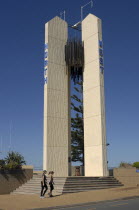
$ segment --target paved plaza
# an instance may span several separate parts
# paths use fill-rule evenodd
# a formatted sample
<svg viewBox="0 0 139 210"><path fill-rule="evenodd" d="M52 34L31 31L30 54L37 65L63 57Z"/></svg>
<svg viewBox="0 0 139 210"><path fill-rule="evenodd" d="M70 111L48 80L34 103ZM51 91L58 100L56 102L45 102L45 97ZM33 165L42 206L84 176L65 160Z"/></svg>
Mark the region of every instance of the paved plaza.
<svg viewBox="0 0 139 210"><path fill-rule="evenodd" d="M64 209L69 210L110 210L114 209L123 210L132 210L130 209L138 210L139 208L139 197L130 197L132 198L127 198L120 200L106 201L100 202L94 203L96 202L91 203L87 203L80 205L65 206L61 207L55 207L45 208L33 209L36 210L60 210Z"/></svg>
<svg viewBox="0 0 139 210"><path fill-rule="evenodd" d="M78 205L80 210L83 209L91 209L95 208L98 209L103 207L103 205L96 208L95 206L93 207L89 207L95 204L91 204L88 208L88 206L83 206L86 204L85 203L105 201L110 201L118 199L127 198L135 196L139 196L139 188L135 187L121 187L119 188L114 188L102 190L95 190L93 191L76 193L68 194L54 196L53 198L49 198L46 194L46 198L42 199L37 195L0 195L0 209L7 210L20 210L41 209L46 209L52 207L51 209L56 209L55 207L61 206L60 207L59 209L65 208L63 207L65 206ZM130 209L132 204L131 199L130 202L124 202L130 204ZM128 209L126 203L124 208ZM135 203L138 203L138 200L136 200ZM74 210L75 208L69 208ZM77 206L76 206L76 210L78 209ZM114 205L118 204L116 203L116 201ZM66 209L68 209L67 206ZM104 208L107 209L109 208Z"/></svg>

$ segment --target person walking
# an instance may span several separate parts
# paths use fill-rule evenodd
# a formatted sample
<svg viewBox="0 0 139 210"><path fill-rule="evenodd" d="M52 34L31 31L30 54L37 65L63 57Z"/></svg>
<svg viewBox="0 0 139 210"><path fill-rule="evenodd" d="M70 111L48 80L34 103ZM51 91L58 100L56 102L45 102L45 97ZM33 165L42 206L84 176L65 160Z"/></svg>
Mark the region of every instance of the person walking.
<svg viewBox="0 0 139 210"><path fill-rule="evenodd" d="M41 186L41 191L40 198L44 198L45 194L48 189L47 184L47 176L46 175L47 171L45 170L44 170L42 175Z"/></svg>
<svg viewBox="0 0 139 210"><path fill-rule="evenodd" d="M54 172L52 171L49 172L50 178L50 183L49 181L50 189L49 197L53 197L52 192L54 189L54 185L53 187L54 183L54 177L53 179Z"/></svg>

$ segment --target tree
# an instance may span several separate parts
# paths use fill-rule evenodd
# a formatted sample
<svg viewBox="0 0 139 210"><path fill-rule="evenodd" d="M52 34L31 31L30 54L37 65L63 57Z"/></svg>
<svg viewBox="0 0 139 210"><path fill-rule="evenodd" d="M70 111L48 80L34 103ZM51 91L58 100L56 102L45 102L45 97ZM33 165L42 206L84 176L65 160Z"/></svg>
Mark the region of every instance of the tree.
<svg viewBox="0 0 139 210"><path fill-rule="evenodd" d="M139 162L134 162L133 165L133 167L137 167L135 168L139 169Z"/></svg>
<svg viewBox="0 0 139 210"><path fill-rule="evenodd" d="M5 166L5 160L1 159L0 160L0 169L3 169Z"/></svg>
<svg viewBox="0 0 139 210"><path fill-rule="evenodd" d="M71 109L75 111L76 115L71 118L71 152L72 160L73 162L80 161L84 166L84 137L83 120L83 96L82 98L83 90L83 82L81 81L77 83L78 87L79 88L75 87L74 88L76 92L76 93L80 94L80 97L79 97L76 95L71 96Z"/></svg>
<svg viewBox="0 0 139 210"><path fill-rule="evenodd" d="M119 166L121 169L121 167L124 168L132 168L132 164L127 162L121 162Z"/></svg>
<svg viewBox="0 0 139 210"><path fill-rule="evenodd" d="M10 151L5 159L6 167L7 168L11 168L9 169L17 168L15 169L20 168L21 168L23 164L26 164L26 161L25 161L23 156L17 152L15 152L11 151L11 153Z"/></svg>

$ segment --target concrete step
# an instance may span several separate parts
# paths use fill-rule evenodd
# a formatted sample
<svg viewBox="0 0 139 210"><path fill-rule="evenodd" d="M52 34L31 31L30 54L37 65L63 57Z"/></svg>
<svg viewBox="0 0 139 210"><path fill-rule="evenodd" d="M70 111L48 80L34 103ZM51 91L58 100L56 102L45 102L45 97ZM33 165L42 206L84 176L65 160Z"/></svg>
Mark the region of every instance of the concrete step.
<svg viewBox="0 0 139 210"><path fill-rule="evenodd" d="M120 186L116 186L114 187L102 187L98 188L100 187L87 189L83 189L69 190L63 190L62 194L68 193L72 193L83 192L95 190L107 189L112 188L116 188Z"/></svg>
<svg viewBox="0 0 139 210"><path fill-rule="evenodd" d="M107 185L108 184L113 185L122 184L119 182L114 182L116 183L112 182L114 183L106 182L101 183L95 182L93 183L65 183L64 187L65 185L65 187L68 186L66 187L71 186L85 186L90 185L88 186L95 185ZM21 186L37 187L41 187L41 184L40 183L36 184L37 183L27 183ZM57 187L58 185L60 187L64 185L60 184L56 184L56 183L53 185ZM46 185L49 187L49 184Z"/></svg>
<svg viewBox="0 0 139 210"><path fill-rule="evenodd" d="M103 187L98 187L88 188L84 188L72 189L72 188L68 190L66 190L66 189L62 191L63 190L55 190L54 189L53 194L62 193L60 194L64 193L68 193L81 192L86 191L97 190L101 189L114 188L118 187L119 186L115 186L109 187L110 186L107 186ZM32 190L27 190L21 191L23 190L18 190L17 192L13 192L13 194L16 194L18 191L18 194L39 194L40 192L40 190L34 190L36 191Z"/></svg>
<svg viewBox="0 0 139 210"><path fill-rule="evenodd" d="M87 181L116 181L116 179L70 179L68 177L66 181L74 182Z"/></svg>
<svg viewBox="0 0 139 210"><path fill-rule="evenodd" d="M110 187L106 186L108 187L98 187L94 188L96 187L92 188L80 189L71 189L62 191L58 190L56 191L55 189L53 192L54 195L57 194L71 193L80 192L90 191L94 190L98 190L111 188L115 188L118 186L114 187ZM25 190L27 191L23 191L13 192L13 194L18 194L16 193L21 194L40 194L40 190L34 190L36 191L31 190L33 191Z"/></svg>
<svg viewBox="0 0 139 210"><path fill-rule="evenodd" d="M13 192L12 194L36 194L40 195L41 191L21 191L17 192ZM53 191L53 195L60 194L62 194L62 191ZM46 192L46 196L48 193L49 192Z"/></svg>
<svg viewBox="0 0 139 210"><path fill-rule="evenodd" d="M121 184L102 184L104 185L100 184L102 185L95 184L97 185L76 185L68 186L64 186L64 190L65 189L69 188L67 189L72 188L78 188L79 186L83 188L86 187L84 188L90 187L94 187L99 186L97 187L106 186L121 186Z"/></svg>
<svg viewBox="0 0 139 210"><path fill-rule="evenodd" d="M64 186L64 189L75 188L75 189L79 187L81 188L94 187L109 186L120 186L123 184L107 184L99 185L95 184L97 185L78 185ZM41 189L41 187L39 186L29 186L28 185L20 187L20 189L24 190L25 189ZM63 189L63 187L61 186L54 186L55 189ZM48 185L48 190L50 188Z"/></svg>
<svg viewBox="0 0 139 210"><path fill-rule="evenodd" d="M115 183L120 182L118 180L114 180L110 181L112 180L108 181L109 180L105 181L98 181L100 180L93 181L89 181L84 180L80 181L67 181L65 182L70 184L73 183L73 184L78 183L78 184L81 183Z"/></svg>
<svg viewBox="0 0 139 210"><path fill-rule="evenodd" d="M93 190L110 188L123 186L120 182L113 177L66 177L68 178L62 177L54 177L54 183L55 183L53 192L57 194L58 193L69 193L86 191ZM21 186L12 193L13 194L40 194L41 188L41 179L42 179L41 175L33 175L33 178L28 181L28 182ZM49 177L47 179L47 183L49 183ZM49 190L49 184L48 185L48 192Z"/></svg>
<svg viewBox="0 0 139 210"><path fill-rule="evenodd" d="M37 181L35 180L31 180L27 182L34 183L41 183L41 180ZM54 180L54 183L58 183L61 184L66 181L60 181ZM48 184L50 180L47 180L47 182Z"/></svg>
<svg viewBox="0 0 139 210"><path fill-rule="evenodd" d="M40 187L31 187L25 186L27 187L24 187L16 189L16 190L20 189L21 190L27 190L25 189L32 190L40 190L42 188ZM59 189L62 190L64 188L60 187L55 187L54 185L54 189L59 190ZM50 189L50 187L47 188Z"/></svg>
<svg viewBox="0 0 139 210"><path fill-rule="evenodd" d="M41 189L41 185L42 175L33 175L33 178L31 179L27 182L18 188L14 191L13 190L12 194L40 194ZM63 190L63 185L64 187L65 181L66 179L63 177L58 177L54 178L54 184L55 182L54 189L55 187L54 194L59 194L59 193L61 194ZM50 188L49 186L49 183L50 177L47 177L48 192Z"/></svg>
<svg viewBox="0 0 139 210"><path fill-rule="evenodd" d="M35 189L31 188L27 188L21 189L23 188L17 188L19 189L15 189L17 190L13 192L19 192L23 191L26 192L28 191L31 192L29 191L34 192L40 192L41 190L41 188L33 188ZM57 191L63 191L63 189L61 188L57 188L59 189L54 188L56 192ZM49 187L47 191L50 191Z"/></svg>
<svg viewBox="0 0 139 210"><path fill-rule="evenodd" d="M42 182L41 181L43 180L41 179L34 179L34 178L28 181ZM57 182L61 183L66 180L58 180L54 179L56 183ZM47 182L51 181L49 180L51 179L47 179Z"/></svg>
<svg viewBox="0 0 139 210"><path fill-rule="evenodd" d="M27 186L23 186L21 187L16 189L16 190L19 189L23 189L21 190L28 189L35 189L33 190L37 189L41 189L41 187L39 186L36 187L32 186L34 187ZM54 186L55 189L63 189L63 186ZM50 189L49 185L48 188L49 189Z"/></svg>
<svg viewBox="0 0 139 210"><path fill-rule="evenodd" d="M18 192L23 193L21 192L26 193L40 193L42 191L40 190L34 190L36 191L32 190L23 190L25 191L21 190L17 190L17 191L12 192L15 193L20 193ZM55 190L52 192L56 193L58 193L56 192L62 193L62 190ZM48 189L47 194L49 191Z"/></svg>
<svg viewBox="0 0 139 210"><path fill-rule="evenodd" d="M35 186L33 187L37 186L35 187L40 186L41 186L41 183L27 183L23 185L26 186ZM56 184L55 182L54 186L64 186L61 184ZM46 185L49 186L49 184Z"/></svg>
<svg viewBox="0 0 139 210"><path fill-rule="evenodd" d="M55 177L53 178L61 180L64 179L73 179L71 180L76 179L114 179L116 178L112 176L108 177L91 177L79 176L69 177L71 176L67 177ZM41 176L37 176L33 175L34 178L42 178L42 174ZM50 177L48 176L47 176L48 178Z"/></svg>
<svg viewBox="0 0 139 210"><path fill-rule="evenodd" d="M87 182L117 182L119 180L72 180L74 181L70 180L66 180L67 183L74 183L78 182L76 183Z"/></svg>
<svg viewBox="0 0 139 210"><path fill-rule="evenodd" d="M88 184L99 184L112 183L110 184L116 183L120 183L117 181L109 182L107 181L103 182L105 181L101 182L97 182L99 181L93 182L88 182L85 181L81 182L66 182L66 185L74 185L78 184L76 185L83 184L81 185ZM37 182L31 181L33 182L28 182L24 184L33 185L41 185L41 182ZM54 179L54 184L57 185L63 185L63 183L55 182L55 181ZM49 182L47 182L47 185L49 185Z"/></svg>
<svg viewBox="0 0 139 210"><path fill-rule="evenodd" d="M41 180L42 178L43 177L33 176L32 179L29 180ZM60 181L64 181L65 179L66 178L62 178L54 177L55 180ZM47 180L50 180L50 177L47 177Z"/></svg>
<svg viewBox="0 0 139 210"><path fill-rule="evenodd" d="M37 187L39 188L34 188L25 187L21 188L19 189L19 188L15 191L19 191L20 190L20 191L29 190L41 190L41 188ZM55 190L63 190L63 188L58 188L54 187ZM50 189L49 187L48 190Z"/></svg>
<svg viewBox="0 0 139 210"><path fill-rule="evenodd" d="M22 192L18 192L19 195L20 194L24 195L22 194L27 195L35 195L33 194L40 196L40 191L39 193L33 192L24 192L26 193ZM56 195L60 195L63 194L59 192L55 193L53 192L54 197ZM14 193L15 192L11 193L15 195L18 193ZM44 195L47 196L47 194Z"/></svg>
<svg viewBox="0 0 139 210"><path fill-rule="evenodd" d="M82 180L84 181L67 181L65 182L70 184L74 184L78 183L76 184L83 183L118 183L118 181L117 180L113 181L115 180L111 181L97 181L99 180L93 181L88 181L84 180L86 181Z"/></svg>
<svg viewBox="0 0 139 210"><path fill-rule="evenodd" d="M63 190L63 193L70 193L75 192L86 191L100 189L105 189L110 188L123 186L120 182L113 177L67 177Z"/></svg>
<svg viewBox="0 0 139 210"><path fill-rule="evenodd" d="M112 184L106 183L108 184L99 184L85 185L68 185L68 186L66 185L65 184L64 189L67 188L73 188L74 186L74 188L78 187L82 187L82 188L86 187L90 187L99 186L97 187L104 186L119 186L123 184L120 183L116 184Z"/></svg>
<svg viewBox="0 0 139 210"><path fill-rule="evenodd" d="M20 193L22 192L25 193L27 192L32 193L40 193L41 191L41 189L36 190L38 189L33 190L25 189L27 190L22 191L24 190L17 190L16 192L14 191L13 193L21 192ZM61 192L62 194L62 190L55 190L52 192L56 193L57 192ZM48 189L47 193L49 191Z"/></svg>
<svg viewBox="0 0 139 210"><path fill-rule="evenodd" d="M85 176L87 177L83 176L78 176L70 177L70 176L66 178L68 179L73 179L71 180L76 179L114 179L116 178L112 176L106 177L89 177Z"/></svg>

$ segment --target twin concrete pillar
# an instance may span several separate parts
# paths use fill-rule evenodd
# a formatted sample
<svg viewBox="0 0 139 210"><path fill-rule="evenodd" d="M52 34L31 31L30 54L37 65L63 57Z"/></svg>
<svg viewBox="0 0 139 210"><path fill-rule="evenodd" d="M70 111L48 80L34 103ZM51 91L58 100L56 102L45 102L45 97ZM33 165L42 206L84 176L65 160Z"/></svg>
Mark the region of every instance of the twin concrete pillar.
<svg viewBox="0 0 139 210"><path fill-rule="evenodd" d="M55 172L55 176L71 176L71 146L70 123L70 74L67 70L65 60L65 46L68 39L68 26L66 22L58 17L56 17L45 24L45 53L44 64L45 62L44 71L44 132L43 155L43 169ZM105 125L105 116L104 93L104 74L103 49L101 25L101 20L90 13L82 22L82 40L84 43L84 61L83 84L84 117L84 148L85 170L85 176L107 176L106 140Z"/></svg>
<svg viewBox="0 0 139 210"><path fill-rule="evenodd" d="M69 104L69 78L68 73L66 73L65 55L64 54L65 50L65 45L67 41L67 23L61 19L57 17L45 24L45 59L44 64L45 62L44 83L44 141L43 150L44 148L43 157L43 168L49 171L54 171L56 176L68 176L70 168L69 169L68 158L70 155L70 128L69 121L70 123Z"/></svg>

